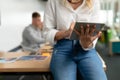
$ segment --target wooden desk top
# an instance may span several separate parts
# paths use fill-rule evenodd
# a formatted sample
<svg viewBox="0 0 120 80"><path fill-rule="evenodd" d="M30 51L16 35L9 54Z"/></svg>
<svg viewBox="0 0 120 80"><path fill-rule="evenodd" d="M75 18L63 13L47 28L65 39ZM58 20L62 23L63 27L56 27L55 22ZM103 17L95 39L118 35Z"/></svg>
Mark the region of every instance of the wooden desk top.
<svg viewBox="0 0 120 80"><path fill-rule="evenodd" d="M1 63L0 64L0 72L49 72L49 66L51 58L50 54L49 53L45 53L42 55L49 55L48 58L42 61L36 60L21 61L17 61L12 63L3 63L5 64ZM30 54L27 52L12 52L10 53L0 53L0 57L10 58L14 57L25 56Z"/></svg>

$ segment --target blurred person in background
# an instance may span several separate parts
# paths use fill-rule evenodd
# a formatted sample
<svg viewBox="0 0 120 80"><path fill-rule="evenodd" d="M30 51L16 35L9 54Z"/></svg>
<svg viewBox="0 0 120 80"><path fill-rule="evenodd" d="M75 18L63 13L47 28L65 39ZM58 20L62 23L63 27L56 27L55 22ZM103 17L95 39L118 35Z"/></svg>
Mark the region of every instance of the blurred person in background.
<svg viewBox="0 0 120 80"><path fill-rule="evenodd" d="M37 52L40 48L40 44L46 43L45 42L45 40L42 36L43 25L41 21L41 15L37 12L33 12L32 17L32 24L29 25L24 29L22 37L22 41L21 45L24 51Z"/></svg>

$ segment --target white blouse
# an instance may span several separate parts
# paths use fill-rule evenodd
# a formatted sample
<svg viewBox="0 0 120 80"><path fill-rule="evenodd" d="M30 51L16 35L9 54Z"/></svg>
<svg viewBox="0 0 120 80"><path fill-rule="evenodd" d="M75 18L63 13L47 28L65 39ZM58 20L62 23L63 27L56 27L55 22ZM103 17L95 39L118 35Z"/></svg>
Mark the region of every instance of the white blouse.
<svg viewBox="0 0 120 80"><path fill-rule="evenodd" d="M45 12L44 19L44 33L43 33L46 40L47 42L48 40L51 44L55 44L55 43L54 39L57 32L61 30L65 30L69 29L71 23L74 22L84 22L82 21L86 22L84 21L89 22L100 22L99 16L100 4L99 0L95 0L91 1L93 2L93 7L91 9L87 6L86 1L86 0L83 1L82 5L80 5L75 11L72 7L67 0L48 0ZM88 48L84 50L88 50L94 48L96 44L97 40L97 38L94 42L93 40L93 46L89 48Z"/></svg>

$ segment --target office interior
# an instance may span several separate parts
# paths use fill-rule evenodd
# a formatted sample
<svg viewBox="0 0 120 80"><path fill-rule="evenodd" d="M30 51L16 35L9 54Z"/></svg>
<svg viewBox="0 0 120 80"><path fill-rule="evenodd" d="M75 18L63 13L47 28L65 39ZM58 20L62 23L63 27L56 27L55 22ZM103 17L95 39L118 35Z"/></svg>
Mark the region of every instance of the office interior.
<svg viewBox="0 0 120 80"><path fill-rule="evenodd" d="M0 53L4 52L8 52L18 46L19 46L22 40L22 33L25 27L31 23L31 14L36 11L40 13L41 14L42 22L44 18L44 13L46 4L48 0L0 0ZM107 66L105 71L109 80L120 80L120 75L119 77L120 71L120 0L100 0L101 4L100 16L101 20L105 23L105 25L107 28L108 29L102 32L102 36L99 39L96 45L96 48L98 52L101 56L105 62L106 66ZM11 75L0 75L0 80L6 80L8 76L9 78L8 80L23 80L25 79L18 79L18 76L14 75L12 75L11 79L10 78ZM44 78L40 80L46 80ZM32 79L33 80L35 75L34 75ZM6 79L2 79L5 77L6 77ZM17 51L15 52L19 52L21 51ZM30 78L27 80L31 80ZM37 73L36 75L38 75ZM38 80L37 78L36 80ZM32 78L32 75L31 76Z"/></svg>

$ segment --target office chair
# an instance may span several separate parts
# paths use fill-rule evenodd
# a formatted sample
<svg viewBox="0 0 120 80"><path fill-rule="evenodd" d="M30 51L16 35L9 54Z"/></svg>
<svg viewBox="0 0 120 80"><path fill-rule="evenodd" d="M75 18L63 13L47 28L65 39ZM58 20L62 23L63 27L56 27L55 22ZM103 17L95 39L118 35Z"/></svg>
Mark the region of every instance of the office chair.
<svg viewBox="0 0 120 80"><path fill-rule="evenodd" d="M18 46L8 51L9 52L17 52L18 50L22 50L22 46L20 45L18 45Z"/></svg>

